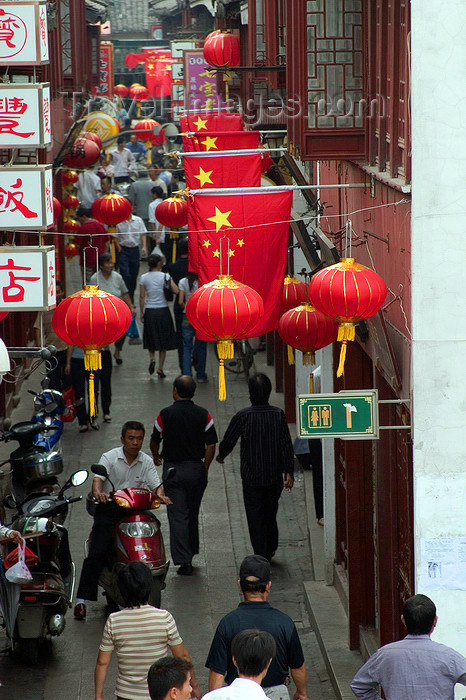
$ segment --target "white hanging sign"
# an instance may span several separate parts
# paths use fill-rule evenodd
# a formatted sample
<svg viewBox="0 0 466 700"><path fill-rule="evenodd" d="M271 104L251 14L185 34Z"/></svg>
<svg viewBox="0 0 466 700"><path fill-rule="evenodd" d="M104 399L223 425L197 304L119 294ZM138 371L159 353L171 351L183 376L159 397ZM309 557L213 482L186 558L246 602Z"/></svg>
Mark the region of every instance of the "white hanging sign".
<svg viewBox="0 0 466 700"><path fill-rule="evenodd" d="M0 65L16 66L27 65L37 65L49 62L47 19L46 2L12 1L14 2L0 2Z"/></svg>
<svg viewBox="0 0 466 700"><path fill-rule="evenodd" d="M43 84L0 84L0 147L13 148L20 147L43 147L51 143L50 96L50 86L47 82Z"/></svg>
<svg viewBox="0 0 466 700"><path fill-rule="evenodd" d="M44 246L8 247L0 246L0 311L21 311L46 310L56 307L56 286L55 253L54 246Z"/></svg>
<svg viewBox="0 0 466 700"><path fill-rule="evenodd" d="M38 165L36 166L16 166L0 168L0 230L43 230L53 225L52 165Z"/></svg>

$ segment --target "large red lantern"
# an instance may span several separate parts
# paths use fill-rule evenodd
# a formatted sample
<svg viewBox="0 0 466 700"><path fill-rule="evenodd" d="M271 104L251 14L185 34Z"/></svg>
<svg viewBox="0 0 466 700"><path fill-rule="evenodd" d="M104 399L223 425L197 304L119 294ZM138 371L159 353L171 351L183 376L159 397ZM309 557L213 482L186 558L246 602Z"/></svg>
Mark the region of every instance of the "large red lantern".
<svg viewBox="0 0 466 700"><path fill-rule="evenodd" d="M204 42L203 52L205 60L208 64L217 68L232 68L240 65L240 47L239 36L219 30L215 30L207 36Z"/></svg>
<svg viewBox="0 0 466 700"><path fill-rule="evenodd" d="M65 156L64 161L65 165L74 168L80 168L80 169L92 167L98 160L100 153L100 149L96 142L83 138L79 138L75 140L69 153Z"/></svg>
<svg viewBox="0 0 466 700"><path fill-rule="evenodd" d="M298 279L292 274L285 276L283 284L281 306L280 311L280 315L282 315L287 311L300 305L300 304L308 300L308 285L303 281Z"/></svg>
<svg viewBox="0 0 466 700"><path fill-rule="evenodd" d="M224 360L234 358L234 339L248 337L264 312L262 298L254 289L235 280L230 276L219 275L217 279L202 286L191 295L186 306L186 316L191 325L204 336L216 341L219 359L219 400L226 400L224 367Z"/></svg>
<svg viewBox="0 0 466 700"><path fill-rule="evenodd" d="M187 224L187 201L174 196L166 199L158 204L154 214L156 218L162 225L171 229L170 238L173 239L172 254L172 262L176 261L176 244L175 239L179 238L179 229Z"/></svg>
<svg viewBox="0 0 466 700"><path fill-rule="evenodd" d="M99 149L102 149L102 141L100 137L98 134L92 131L87 131L80 134L79 138L82 138L93 141L98 145Z"/></svg>
<svg viewBox="0 0 466 700"><path fill-rule="evenodd" d="M127 198L117 194L113 193L98 198L93 203L91 209L93 217L100 222L108 225L108 231L111 235L116 233L116 225L128 219L132 211L132 207L131 203Z"/></svg>
<svg viewBox="0 0 466 700"><path fill-rule="evenodd" d="M96 413L93 384L94 380L93 372L101 368L101 349L119 339L128 329L131 319L131 313L126 303L119 298L101 290L96 286L88 285L80 291L64 299L57 307L52 318L53 329L62 340L69 345L84 349L84 361L85 369L91 372L89 383L90 412L92 418Z"/></svg>
<svg viewBox="0 0 466 700"><path fill-rule="evenodd" d="M134 129L137 136L145 142L145 145L148 150L147 159L147 163L151 165L151 151L152 145L160 145L165 139L164 129L160 129L160 123L152 119L143 119L135 124ZM156 136L154 131L158 127L159 131Z"/></svg>
<svg viewBox="0 0 466 700"><path fill-rule="evenodd" d="M290 309L281 316L278 329L279 335L289 348L299 349L303 354L302 361L304 365L315 364L315 351L324 347L335 341L337 337L338 325L335 321L314 308L308 301L294 308Z"/></svg>
<svg viewBox="0 0 466 700"><path fill-rule="evenodd" d="M62 206L59 200L54 195L53 200L53 215L54 221L56 221L60 215L62 210Z"/></svg>
<svg viewBox="0 0 466 700"><path fill-rule="evenodd" d="M118 97L123 98L127 97L129 94L129 89L126 85L122 84L117 84L114 88L114 92Z"/></svg>
<svg viewBox="0 0 466 700"><path fill-rule="evenodd" d="M139 85L135 85L130 87L130 94L131 98L136 100L137 108L137 117L139 118L140 114L141 106L142 101L144 101L150 98L150 93L146 86Z"/></svg>
<svg viewBox="0 0 466 700"><path fill-rule="evenodd" d="M337 377L343 376L347 342L355 339L355 325L362 319L371 317L377 313L385 300L387 289L383 279L374 271L358 263L352 258L347 258L332 266L325 268L314 275L310 282L309 291L310 300L316 309L337 321L339 325L337 340L342 342Z"/></svg>

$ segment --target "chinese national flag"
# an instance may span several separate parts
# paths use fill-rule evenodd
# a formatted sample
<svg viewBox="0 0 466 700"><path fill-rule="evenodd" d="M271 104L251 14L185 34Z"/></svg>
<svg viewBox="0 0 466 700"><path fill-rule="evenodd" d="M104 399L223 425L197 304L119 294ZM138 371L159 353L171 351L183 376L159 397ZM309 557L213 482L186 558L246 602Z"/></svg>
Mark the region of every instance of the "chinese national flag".
<svg viewBox="0 0 466 700"><path fill-rule="evenodd" d="M153 97L158 97L171 95L171 69L172 59L170 53L162 50L144 49L144 54L146 81L147 88Z"/></svg>
<svg viewBox="0 0 466 700"><path fill-rule="evenodd" d="M221 132L215 132L209 133L205 132L201 132L188 136L183 136L183 150L186 152L218 151L231 150L253 149L259 147L259 131L225 131Z"/></svg>
<svg viewBox="0 0 466 700"><path fill-rule="evenodd" d="M251 154L232 153L231 155L221 156L213 154L184 156L183 161L187 186L191 189L200 189L230 187L248 187L261 185L261 174L262 156L260 152Z"/></svg>
<svg viewBox="0 0 466 700"><path fill-rule="evenodd" d="M273 192L232 194L222 194L222 190L216 190L215 194L199 193L188 199L189 257L190 270L199 272L199 285L207 283L220 274L230 274L238 281L253 287L262 297L264 304L264 315L258 324L248 333L248 337L258 336L278 328L283 281L286 270L289 223L293 192L288 188L276 187Z"/></svg>
<svg viewBox="0 0 466 700"><path fill-rule="evenodd" d="M203 132L208 133L222 131L220 132L231 131L243 131L243 122L241 114L228 112L202 112L193 114L180 114L180 124L182 132Z"/></svg>

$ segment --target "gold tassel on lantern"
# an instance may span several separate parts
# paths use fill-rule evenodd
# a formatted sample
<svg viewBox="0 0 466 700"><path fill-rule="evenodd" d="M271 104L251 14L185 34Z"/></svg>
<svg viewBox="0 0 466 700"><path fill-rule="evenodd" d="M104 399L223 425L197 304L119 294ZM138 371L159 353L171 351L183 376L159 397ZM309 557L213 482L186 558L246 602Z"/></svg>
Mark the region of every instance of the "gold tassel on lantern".
<svg viewBox="0 0 466 700"><path fill-rule="evenodd" d="M343 375L344 371L344 366L346 357L347 345L347 339L343 340L341 345L339 363L337 371L337 377L341 377Z"/></svg>
<svg viewBox="0 0 466 700"><path fill-rule="evenodd" d="M217 343L217 350L219 359L234 359L234 343L230 340L218 340Z"/></svg>
<svg viewBox="0 0 466 700"><path fill-rule="evenodd" d="M101 359L101 354L99 350L85 350L84 355L84 363L85 369L91 372L89 378L89 402L90 408L89 410L91 419L96 416L97 412L95 397L94 380L94 371L98 370L102 368Z"/></svg>
<svg viewBox="0 0 466 700"><path fill-rule="evenodd" d="M289 365L293 365L295 364L293 347L289 345L287 347L288 359L288 363Z"/></svg>
<svg viewBox="0 0 466 700"><path fill-rule="evenodd" d="M171 231L170 235L170 239L174 240L173 241L172 250L172 262L176 262L176 241L179 237L179 230L175 229Z"/></svg>
<svg viewBox="0 0 466 700"><path fill-rule="evenodd" d="M219 362L219 401L226 401L226 389L225 376L224 361L222 358Z"/></svg>
<svg viewBox="0 0 466 700"><path fill-rule="evenodd" d="M116 240L112 239L111 248L111 260L114 264L116 261L116 246L115 241Z"/></svg>
<svg viewBox="0 0 466 700"><path fill-rule="evenodd" d="M305 351L303 352L302 363L304 365L314 365L315 363L315 353L312 351Z"/></svg>
<svg viewBox="0 0 466 700"><path fill-rule="evenodd" d="M313 373L310 373L309 378L309 392L310 394L314 394L314 377Z"/></svg>
<svg viewBox="0 0 466 700"><path fill-rule="evenodd" d="M89 384L88 388L89 392L89 410L91 422L96 415L97 411L95 396L94 379L94 375L91 371L89 378Z"/></svg>
<svg viewBox="0 0 466 700"><path fill-rule="evenodd" d="M345 323L343 322L339 324L338 331L337 340L338 342L345 341L355 341L355 325L352 323Z"/></svg>

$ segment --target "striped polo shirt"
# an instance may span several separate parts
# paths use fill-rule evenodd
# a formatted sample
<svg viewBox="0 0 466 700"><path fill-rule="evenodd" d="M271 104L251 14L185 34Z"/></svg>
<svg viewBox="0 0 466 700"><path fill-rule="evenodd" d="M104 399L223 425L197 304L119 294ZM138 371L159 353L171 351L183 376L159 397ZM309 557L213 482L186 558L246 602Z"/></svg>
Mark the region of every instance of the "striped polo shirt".
<svg viewBox="0 0 466 700"><path fill-rule="evenodd" d="M148 670L154 661L171 653L169 648L182 643L175 621L170 612L162 609L158 609L148 604L135 608L126 608L118 612L110 614L105 626L100 647L102 651L116 651L118 662L118 677L116 687L116 695L133 700L150 700L147 683Z"/></svg>

